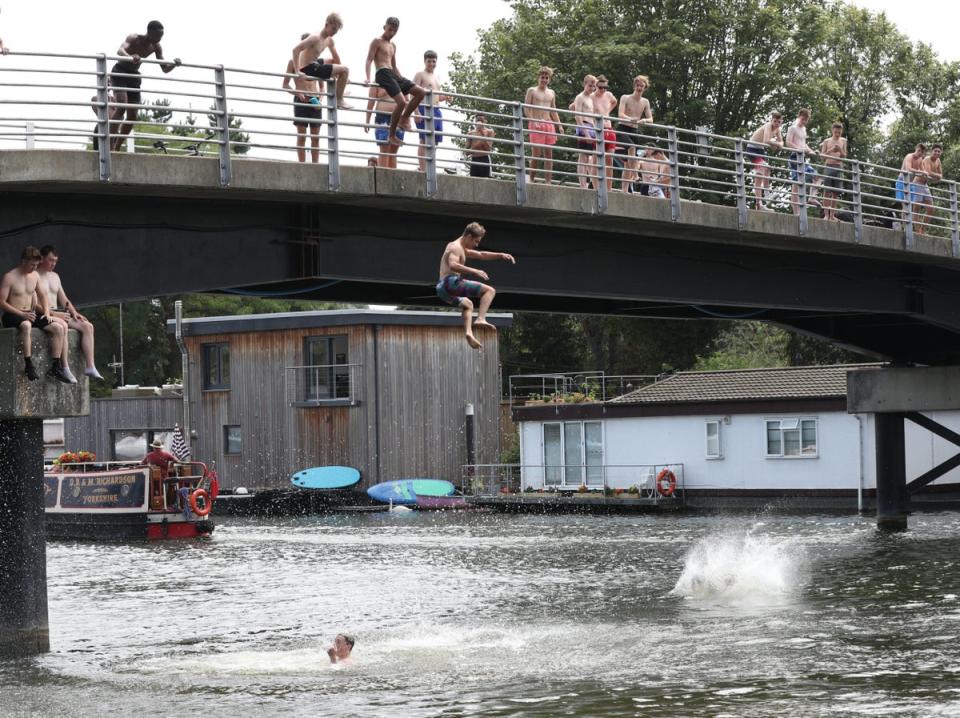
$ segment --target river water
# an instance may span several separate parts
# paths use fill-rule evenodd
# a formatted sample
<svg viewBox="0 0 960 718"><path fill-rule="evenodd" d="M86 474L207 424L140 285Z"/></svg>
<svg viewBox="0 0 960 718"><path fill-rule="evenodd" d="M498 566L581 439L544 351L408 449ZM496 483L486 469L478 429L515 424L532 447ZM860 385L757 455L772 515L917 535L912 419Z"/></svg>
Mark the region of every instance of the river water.
<svg viewBox="0 0 960 718"><path fill-rule="evenodd" d="M0 663L0 714L7 716L199 715L284 716L960 716L960 514L946 512L911 516L909 533L880 535L869 518L823 515L609 516L392 513L259 520L222 519L211 541L153 544L50 543L48 549L51 652L39 659ZM331 667L324 650L340 630L356 634L353 664Z"/></svg>

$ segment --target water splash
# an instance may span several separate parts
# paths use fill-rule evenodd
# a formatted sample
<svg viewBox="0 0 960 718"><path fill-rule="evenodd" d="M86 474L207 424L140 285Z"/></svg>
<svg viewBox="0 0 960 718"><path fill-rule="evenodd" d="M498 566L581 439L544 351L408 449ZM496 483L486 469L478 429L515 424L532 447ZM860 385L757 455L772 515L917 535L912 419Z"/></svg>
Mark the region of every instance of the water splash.
<svg viewBox="0 0 960 718"><path fill-rule="evenodd" d="M670 595L692 599L728 603L759 604L780 603L795 596L802 586L803 549L796 541L786 538L765 536L756 532L759 525L744 532L728 532L710 535L699 540L687 554L683 570Z"/></svg>

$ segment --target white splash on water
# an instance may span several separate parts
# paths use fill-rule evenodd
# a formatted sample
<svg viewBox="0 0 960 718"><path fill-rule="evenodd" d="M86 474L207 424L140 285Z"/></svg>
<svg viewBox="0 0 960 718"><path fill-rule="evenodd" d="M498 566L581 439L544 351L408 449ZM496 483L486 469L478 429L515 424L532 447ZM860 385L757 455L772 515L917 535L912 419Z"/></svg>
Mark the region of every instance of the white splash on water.
<svg viewBox="0 0 960 718"><path fill-rule="evenodd" d="M670 595L691 599L731 603L754 604L779 603L795 595L801 587L801 577L804 555L802 547L794 540L755 533L755 528L744 532L716 534L701 538L687 554L683 570Z"/></svg>

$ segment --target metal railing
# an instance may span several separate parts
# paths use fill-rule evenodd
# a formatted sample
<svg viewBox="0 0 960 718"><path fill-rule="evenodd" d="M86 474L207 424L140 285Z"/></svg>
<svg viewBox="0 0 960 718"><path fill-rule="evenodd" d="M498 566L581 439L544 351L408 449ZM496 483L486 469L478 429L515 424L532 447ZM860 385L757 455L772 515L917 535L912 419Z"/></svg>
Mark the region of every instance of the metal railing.
<svg viewBox="0 0 960 718"><path fill-rule="evenodd" d="M648 191L643 202L667 202L672 221L682 221L685 203L695 202L734 207L739 228L748 227L750 206L795 214L798 235L810 233L808 204L828 202L828 215L851 226L854 241L862 241L865 227L872 225L902 231L904 248L910 250L924 233L945 245L945 253L960 258L960 222L956 182L924 183L923 177L903 177L899 169L846 159L827 159L786 151L758 160L747 139L651 123L643 124L628 135L610 130L618 120L557 109L560 123L547 132L530 124L546 117L543 107L443 90L443 103L430 92L422 101L419 127L408 127L407 149L393 155L377 115L384 107L366 84L349 83L346 99L353 107L337 107L331 84L319 83L301 93L300 109L315 97L314 114L293 127L294 78L282 73L184 63L168 74L159 73L157 60L142 60L143 76L112 70L117 57L13 52L0 63L0 147L97 149L99 180L111 180L113 159L110 148L215 160L221 186L229 186L237 157L278 160L297 159L325 165L328 191L341 190L340 166L369 164L422 171L425 195L435 196L441 175L480 174L515 184L516 205L525 206L533 186L569 185L590 193L593 213L607 213L613 194ZM487 117L489 151L468 150L466 146L477 112ZM135 104L119 85L133 77L142 77L141 102ZM138 116L128 136L122 115ZM410 156L409 147L423 143L423 157ZM442 121L435 122L432 109L442 108Z"/></svg>
<svg viewBox="0 0 960 718"><path fill-rule="evenodd" d="M607 498L638 498L655 502L669 498L684 496L684 466L681 462L661 465L617 465L609 464L587 465L564 464L560 465L532 464L470 464L461 466L460 490L464 495L479 496L495 496L507 493L521 495L548 493L574 494L599 492ZM669 494L658 486L658 479L663 471L670 471L677 482ZM664 489L669 482L666 476L662 482Z"/></svg>
<svg viewBox="0 0 960 718"><path fill-rule="evenodd" d="M309 365L285 367L285 400L288 405L294 407L315 407L327 405L356 405L359 401L359 390L362 377L362 364L326 364L324 365Z"/></svg>
<svg viewBox="0 0 960 718"><path fill-rule="evenodd" d="M508 377L508 395L511 409L516 406L544 403L571 403L602 402L622 396L656 381L661 375L609 375L602 371L532 374L516 374Z"/></svg>

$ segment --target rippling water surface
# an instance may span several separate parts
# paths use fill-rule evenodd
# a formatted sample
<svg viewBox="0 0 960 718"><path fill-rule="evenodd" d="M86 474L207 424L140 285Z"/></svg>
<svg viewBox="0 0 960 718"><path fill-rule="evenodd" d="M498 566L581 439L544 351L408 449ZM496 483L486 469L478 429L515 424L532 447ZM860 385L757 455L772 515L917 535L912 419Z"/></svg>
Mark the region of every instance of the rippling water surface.
<svg viewBox="0 0 960 718"><path fill-rule="evenodd" d="M211 541L157 544L50 543L48 549L51 653L36 660L0 663L0 711L4 716L205 715L471 716L838 716L960 716L960 513L914 515L908 534L878 535L871 519L832 516L630 517L404 513L221 521ZM331 667L324 650L340 630L357 634L353 665Z"/></svg>

